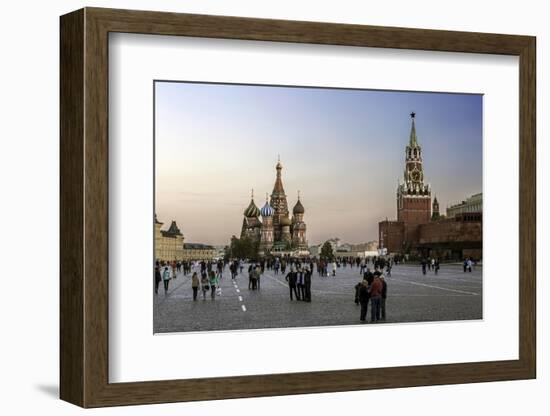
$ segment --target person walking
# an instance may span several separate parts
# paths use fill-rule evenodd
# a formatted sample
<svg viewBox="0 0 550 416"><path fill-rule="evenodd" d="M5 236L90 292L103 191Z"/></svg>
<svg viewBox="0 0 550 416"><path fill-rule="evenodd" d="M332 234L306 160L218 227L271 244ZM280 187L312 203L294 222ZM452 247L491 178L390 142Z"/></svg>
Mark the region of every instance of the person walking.
<svg viewBox="0 0 550 416"><path fill-rule="evenodd" d="M382 276L381 274L380 279L382 283L381 296L380 304L381 320L385 321L386 319L386 308L387 288L387 283L383 275Z"/></svg>
<svg viewBox="0 0 550 416"><path fill-rule="evenodd" d="M296 285L297 283L297 276L296 272L290 271L285 277L285 278L289 285L290 295L290 299L292 302L293 298L293 291L298 302L300 300L299 295L297 291Z"/></svg>
<svg viewBox="0 0 550 416"><path fill-rule="evenodd" d="M200 283L197 272L194 272L192 276L192 285L193 297L193 301L195 301L197 300L198 290Z"/></svg>
<svg viewBox="0 0 550 416"><path fill-rule="evenodd" d="M304 271L301 267L297 269L297 279L296 284L299 297L298 301L299 300L301 300L305 301L305 286Z"/></svg>
<svg viewBox="0 0 550 416"><path fill-rule="evenodd" d="M306 268L306 269L304 277L304 293L306 302L311 302L311 293L312 273L312 267L311 269L307 267Z"/></svg>
<svg viewBox="0 0 550 416"><path fill-rule="evenodd" d="M252 267L250 274L250 275L252 290L256 290L258 286L259 273L256 267Z"/></svg>
<svg viewBox="0 0 550 416"><path fill-rule="evenodd" d="M259 291L260 289L260 280L262 273L263 275L263 270L260 265L259 263L258 265L257 263L255 271L256 281L255 289L256 287Z"/></svg>
<svg viewBox="0 0 550 416"><path fill-rule="evenodd" d="M154 276L155 290L155 294L158 294L158 290L160 282L162 281L162 278L160 270L160 266L157 260L155 267Z"/></svg>
<svg viewBox="0 0 550 416"><path fill-rule="evenodd" d="M336 275L336 271L337 265L335 261L333 261L332 264L332 276L335 277Z"/></svg>
<svg viewBox="0 0 550 416"><path fill-rule="evenodd" d="M434 265L434 269L435 275L439 275L438 274L440 267L440 263L439 258L437 258Z"/></svg>
<svg viewBox="0 0 550 416"><path fill-rule="evenodd" d="M368 287L368 283L365 278L359 285L358 292L358 297L361 308L360 313L360 322L366 322L366 316L368 308L369 299L370 299Z"/></svg>
<svg viewBox="0 0 550 416"><path fill-rule="evenodd" d="M426 259L423 258L421 262L422 272L423 275L426 275L426 268L427 264Z"/></svg>
<svg viewBox="0 0 550 416"><path fill-rule="evenodd" d="M201 281L200 279L201 285L201 289L203 297L203 300L206 300L206 295L207 293L210 289L209 284L209 280L206 274L207 273L205 273L201 275Z"/></svg>
<svg viewBox="0 0 550 416"><path fill-rule="evenodd" d="M211 293L211 299L214 300L215 300L216 292L217 287L219 283L219 280L216 274L212 269L210 272L209 282Z"/></svg>
<svg viewBox="0 0 550 416"><path fill-rule="evenodd" d="M165 295L167 295L169 284L169 282L171 278L171 273L167 264L164 268L162 276L164 287Z"/></svg>
<svg viewBox="0 0 550 416"><path fill-rule="evenodd" d="M370 286L371 315L371 322L374 323L380 320L381 302L382 282L380 278L380 272L375 272L374 278L372 283Z"/></svg>
<svg viewBox="0 0 550 416"><path fill-rule="evenodd" d="M360 303L359 299L360 289L362 285L362 281L360 281L354 286L355 292L354 299L354 303L357 305L361 304Z"/></svg>
<svg viewBox="0 0 550 416"><path fill-rule="evenodd" d="M178 278L177 277L176 266L176 262L174 259L171 264L171 277L174 279Z"/></svg>

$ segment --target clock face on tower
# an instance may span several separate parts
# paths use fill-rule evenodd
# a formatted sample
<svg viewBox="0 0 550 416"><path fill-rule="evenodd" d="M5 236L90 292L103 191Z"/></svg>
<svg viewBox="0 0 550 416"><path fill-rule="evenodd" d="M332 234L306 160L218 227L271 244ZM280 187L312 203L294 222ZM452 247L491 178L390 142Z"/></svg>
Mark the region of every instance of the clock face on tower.
<svg viewBox="0 0 550 416"><path fill-rule="evenodd" d="M412 177L413 181L417 182L420 181L420 172L416 170L412 172Z"/></svg>

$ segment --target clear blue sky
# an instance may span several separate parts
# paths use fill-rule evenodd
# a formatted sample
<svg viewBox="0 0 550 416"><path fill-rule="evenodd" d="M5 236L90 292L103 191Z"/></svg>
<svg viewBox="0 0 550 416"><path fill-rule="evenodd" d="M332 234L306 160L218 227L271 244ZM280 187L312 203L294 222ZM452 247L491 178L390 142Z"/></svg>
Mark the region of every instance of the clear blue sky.
<svg viewBox="0 0 550 416"><path fill-rule="evenodd" d="M160 220L166 223L175 218L188 242L226 244L233 233L239 236L243 211L250 201L250 189L254 187L256 204L261 207L265 201L265 193L272 191L278 153L283 165L283 181L291 210L300 189L304 208L309 244L317 244L333 236L348 242L361 242L377 239L378 221L396 217L396 180L403 177L405 147L408 142L411 122L409 113L415 111L417 135L423 151L425 181L430 183L443 211L446 207L482 190L482 95L361 90L167 82L155 82L156 212Z"/></svg>

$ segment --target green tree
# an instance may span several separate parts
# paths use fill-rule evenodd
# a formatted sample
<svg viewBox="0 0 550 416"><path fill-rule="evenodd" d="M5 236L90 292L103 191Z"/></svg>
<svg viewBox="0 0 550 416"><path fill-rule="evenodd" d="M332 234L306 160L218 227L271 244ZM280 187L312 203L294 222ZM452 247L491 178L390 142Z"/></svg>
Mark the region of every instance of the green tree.
<svg viewBox="0 0 550 416"><path fill-rule="evenodd" d="M327 241L322 245L320 256L328 261L332 261L334 259L334 255L333 250L331 244Z"/></svg>
<svg viewBox="0 0 550 416"><path fill-rule="evenodd" d="M229 248L229 256L235 258L244 258L255 259L257 256L259 244L246 237L239 239L233 236Z"/></svg>

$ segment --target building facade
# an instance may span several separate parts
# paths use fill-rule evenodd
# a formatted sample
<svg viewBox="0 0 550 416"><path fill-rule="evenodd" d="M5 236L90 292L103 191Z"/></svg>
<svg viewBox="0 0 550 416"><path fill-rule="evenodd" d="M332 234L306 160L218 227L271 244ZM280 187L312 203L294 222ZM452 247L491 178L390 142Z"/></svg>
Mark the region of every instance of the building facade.
<svg viewBox="0 0 550 416"><path fill-rule="evenodd" d="M264 206L260 209L255 205L253 192L249 204L243 214L243 221L241 231L241 238L248 238L259 243L259 255L262 256L293 253L299 255L309 254L306 236L307 225L304 221L305 210L298 193L298 199L292 210L291 218L287 199L282 180L282 165L279 159L276 168L276 177L271 197L266 194L266 200Z"/></svg>
<svg viewBox="0 0 550 416"><path fill-rule="evenodd" d="M457 258L472 257L480 259L482 254L482 194L476 194L461 203L447 209L447 219L440 215L439 201L435 197L432 204L430 184L425 183L423 166L422 151L417 138L415 122L415 113L411 113L411 129L408 144L405 149L405 166L403 184L399 180L396 197L397 207L397 220L387 220L379 222L379 247L390 253L411 254L435 256L443 258Z"/></svg>
<svg viewBox="0 0 550 416"><path fill-rule="evenodd" d="M333 254L337 257L347 257L360 258L371 257L377 255L378 241L371 241L357 244L343 243L340 238L332 238L323 243L309 247L310 256L316 258L320 257L322 247L325 243L329 243L331 246Z"/></svg>
<svg viewBox="0 0 550 416"><path fill-rule="evenodd" d="M183 243L183 261L210 261L214 260L218 253L218 250L214 247L210 245L198 243Z"/></svg>
<svg viewBox="0 0 550 416"><path fill-rule="evenodd" d="M475 213L482 212L483 206L483 202L482 193L478 193L469 197L465 200L460 203L452 205L446 209L446 214L448 218L452 218L460 214L465 213Z"/></svg>
<svg viewBox="0 0 550 416"><path fill-rule="evenodd" d="M172 221L168 230L162 230L163 223L158 220L155 214L155 259L162 261L179 261L183 260L183 255L184 237L177 225L175 221Z"/></svg>

